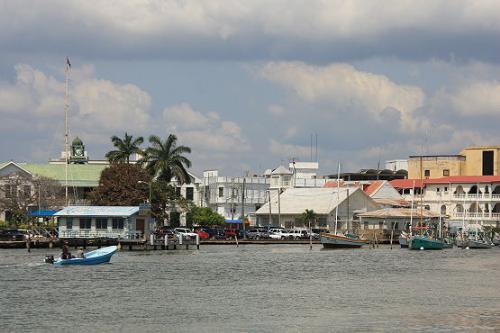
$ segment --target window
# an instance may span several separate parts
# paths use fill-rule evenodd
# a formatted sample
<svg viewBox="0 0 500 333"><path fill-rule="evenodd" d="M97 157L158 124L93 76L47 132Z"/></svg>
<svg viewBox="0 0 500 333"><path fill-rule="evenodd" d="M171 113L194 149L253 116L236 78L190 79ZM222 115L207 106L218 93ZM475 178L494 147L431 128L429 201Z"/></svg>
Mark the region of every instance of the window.
<svg viewBox="0 0 500 333"><path fill-rule="evenodd" d="M97 218L96 221L96 228L99 229L107 229L107 222L108 222L107 218Z"/></svg>
<svg viewBox="0 0 500 333"><path fill-rule="evenodd" d="M66 228L68 229L72 229L73 227L73 218L69 217L67 218L66 219Z"/></svg>
<svg viewBox="0 0 500 333"><path fill-rule="evenodd" d="M364 224L364 229L367 230L369 226L367 221L365 221Z"/></svg>
<svg viewBox="0 0 500 333"><path fill-rule="evenodd" d="M112 228L115 229L123 229L124 227L124 219L122 218L113 218L112 221Z"/></svg>
<svg viewBox="0 0 500 333"><path fill-rule="evenodd" d="M79 219L80 229L91 229L91 219L89 218L81 218Z"/></svg>
<svg viewBox="0 0 500 333"><path fill-rule="evenodd" d="M379 229L383 229L384 225L384 222L379 222Z"/></svg>
<svg viewBox="0 0 500 333"><path fill-rule="evenodd" d="M448 187L444 187L444 192L448 192Z"/></svg>
<svg viewBox="0 0 500 333"><path fill-rule="evenodd" d="M31 186L29 185L24 185L23 188L23 194L24 198L27 198L31 197Z"/></svg>
<svg viewBox="0 0 500 333"><path fill-rule="evenodd" d="M424 169L424 177L429 178L430 176L430 170L426 169L425 171Z"/></svg>
<svg viewBox="0 0 500 333"><path fill-rule="evenodd" d="M4 185L4 194L5 198L11 198L10 185Z"/></svg>
<svg viewBox="0 0 500 333"><path fill-rule="evenodd" d="M440 192L440 188L438 187L436 190L436 192Z"/></svg>
<svg viewBox="0 0 500 333"><path fill-rule="evenodd" d="M186 199L189 200L193 200L194 198L194 188L192 187L186 187Z"/></svg>
<svg viewBox="0 0 500 333"><path fill-rule="evenodd" d="M218 195L219 197L223 197L224 193L224 189L223 187L219 187L218 190Z"/></svg>
<svg viewBox="0 0 500 333"><path fill-rule="evenodd" d="M181 194L181 187L176 187L175 191L177 196L180 196Z"/></svg>
<svg viewBox="0 0 500 333"><path fill-rule="evenodd" d="M5 194L5 198L12 198L16 197L17 187L18 186L12 185L7 184L6 186L5 184L4 190Z"/></svg>
<svg viewBox="0 0 500 333"><path fill-rule="evenodd" d="M450 175L450 173L449 169L444 169L443 172L443 176L445 176L445 177Z"/></svg>

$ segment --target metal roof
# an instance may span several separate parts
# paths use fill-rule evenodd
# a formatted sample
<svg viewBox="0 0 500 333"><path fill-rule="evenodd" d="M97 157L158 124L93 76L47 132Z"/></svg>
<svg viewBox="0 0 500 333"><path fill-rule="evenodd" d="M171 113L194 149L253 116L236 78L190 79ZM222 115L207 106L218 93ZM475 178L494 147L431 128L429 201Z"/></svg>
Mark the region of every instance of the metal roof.
<svg viewBox="0 0 500 333"><path fill-rule="evenodd" d="M131 216L139 212L139 206L70 206L64 208L58 212L53 215L56 216L89 216L95 217L99 216L112 217L126 217Z"/></svg>
<svg viewBox="0 0 500 333"><path fill-rule="evenodd" d="M358 188L291 188L284 191L280 196L280 212L284 215L297 215L301 214L307 209L311 209L317 214L329 214L341 203L347 198L348 190L349 192L349 197L359 190L368 200L372 200ZM272 214L278 214L278 196L275 192L271 199L271 210ZM264 215L269 214L269 203L266 203L256 211L256 215Z"/></svg>

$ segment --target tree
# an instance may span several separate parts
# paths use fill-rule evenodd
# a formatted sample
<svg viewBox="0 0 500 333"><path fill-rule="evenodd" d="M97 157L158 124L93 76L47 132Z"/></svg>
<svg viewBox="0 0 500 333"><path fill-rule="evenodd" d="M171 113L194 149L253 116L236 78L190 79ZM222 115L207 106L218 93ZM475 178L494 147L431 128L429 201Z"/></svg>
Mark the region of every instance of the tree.
<svg viewBox="0 0 500 333"><path fill-rule="evenodd" d="M116 136L112 136L111 139L113 145L118 149L110 151L106 154L106 158L111 162L126 162L128 165L130 162L130 156L135 153L143 154L140 146L144 141L143 137L140 136L134 139L132 135L128 135L125 131L125 137L122 139Z"/></svg>
<svg viewBox="0 0 500 333"><path fill-rule="evenodd" d="M306 209L302 215L302 220L304 221L304 225L307 226L309 226L309 230L311 227L311 223L314 223L316 220L316 213L312 210Z"/></svg>
<svg viewBox="0 0 500 333"><path fill-rule="evenodd" d="M135 206L145 202L149 198L151 177L141 166L134 164L114 163L102 171L100 178L98 187L89 194L90 198L93 205L98 205L109 206L113 205L120 206Z"/></svg>
<svg viewBox="0 0 500 333"><path fill-rule="evenodd" d="M170 220L172 227L172 222L176 222L178 218L178 208L185 211L189 211L193 203L181 196L176 190L176 188L166 181L158 180L151 183L151 208L153 216L159 221L166 221Z"/></svg>
<svg viewBox="0 0 500 333"><path fill-rule="evenodd" d="M187 224L189 225L196 224L202 226L212 226L223 225L225 220L224 217L207 207L198 207L194 206L196 207L192 207L187 216Z"/></svg>
<svg viewBox="0 0 500 333"><path fill-rule="evenodd" d="M191 161L182 154L191 153L191 149L186 146L177 146L177 137L171 133L165 141L155 135L150 135L149 140L151 146L146 149L143 157L140 162L146 166L146 169L154 179L170 183L172 178L174 177L178 180L180 184L190 183L190 177L187 171L187 168L191 167Z"/></svg>

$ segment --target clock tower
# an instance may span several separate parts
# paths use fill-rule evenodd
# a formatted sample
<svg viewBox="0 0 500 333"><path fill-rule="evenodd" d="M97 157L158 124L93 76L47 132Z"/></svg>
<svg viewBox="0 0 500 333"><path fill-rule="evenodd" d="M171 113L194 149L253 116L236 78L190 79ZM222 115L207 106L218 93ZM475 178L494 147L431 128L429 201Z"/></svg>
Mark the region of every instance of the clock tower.
<svg viewBox="0 0 500 333"><path fill-rule="evenodd" d="M72 142L70 150L70 154L69 163L78 164L84 164L88 162L88 158L87 153L85 150L85 147L83 143L79 137L76 137Z"/></svg>

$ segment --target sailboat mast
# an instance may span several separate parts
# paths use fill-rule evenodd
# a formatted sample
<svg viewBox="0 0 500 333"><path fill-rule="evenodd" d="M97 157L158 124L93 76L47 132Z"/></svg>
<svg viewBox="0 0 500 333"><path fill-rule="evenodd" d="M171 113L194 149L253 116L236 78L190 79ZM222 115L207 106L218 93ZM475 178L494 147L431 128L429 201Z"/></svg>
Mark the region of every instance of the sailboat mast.
<svg viewBox="0 0 500 333"><path fill-rule="evenodd" d="M335 236L337 234L338 222L338 216L339 200L340 182L340 163L339 161L338 168L337 187L337 205L335 209L335 225L334 232Z"/></svg>
<svg viewBox="0 0 500 333"><path fill-rule="evenodd" d="M420 189L420 217L419 222L420 232L421 236L423 232L422 233L423 221L422 223L423 215L423 183L424 185L423 176L423 158L424 157L420 156L420 182L421 180Z"/></svg>
<svg viewBox="0 0 500 333"><path fill-rule="evenodd" d="M413 184L411 199L411 204L410 221L410 225L409 229L410 233L410 237L412 235L413 223L413 217L414 203L415 185L415 181L414 179Z"/></svg>
<svg viewBox="0 0 500 333"><path fill-rule="evenodd" d="M69 73L71 66L70 62L68 57L66 57L65 70L65 103L64 107L65 121L65 135L64 133L65 141L65 172L65 201L67 207L69 203L68 196L68 169L69 159L68 128L68 124L69 102Z"/></svg>

